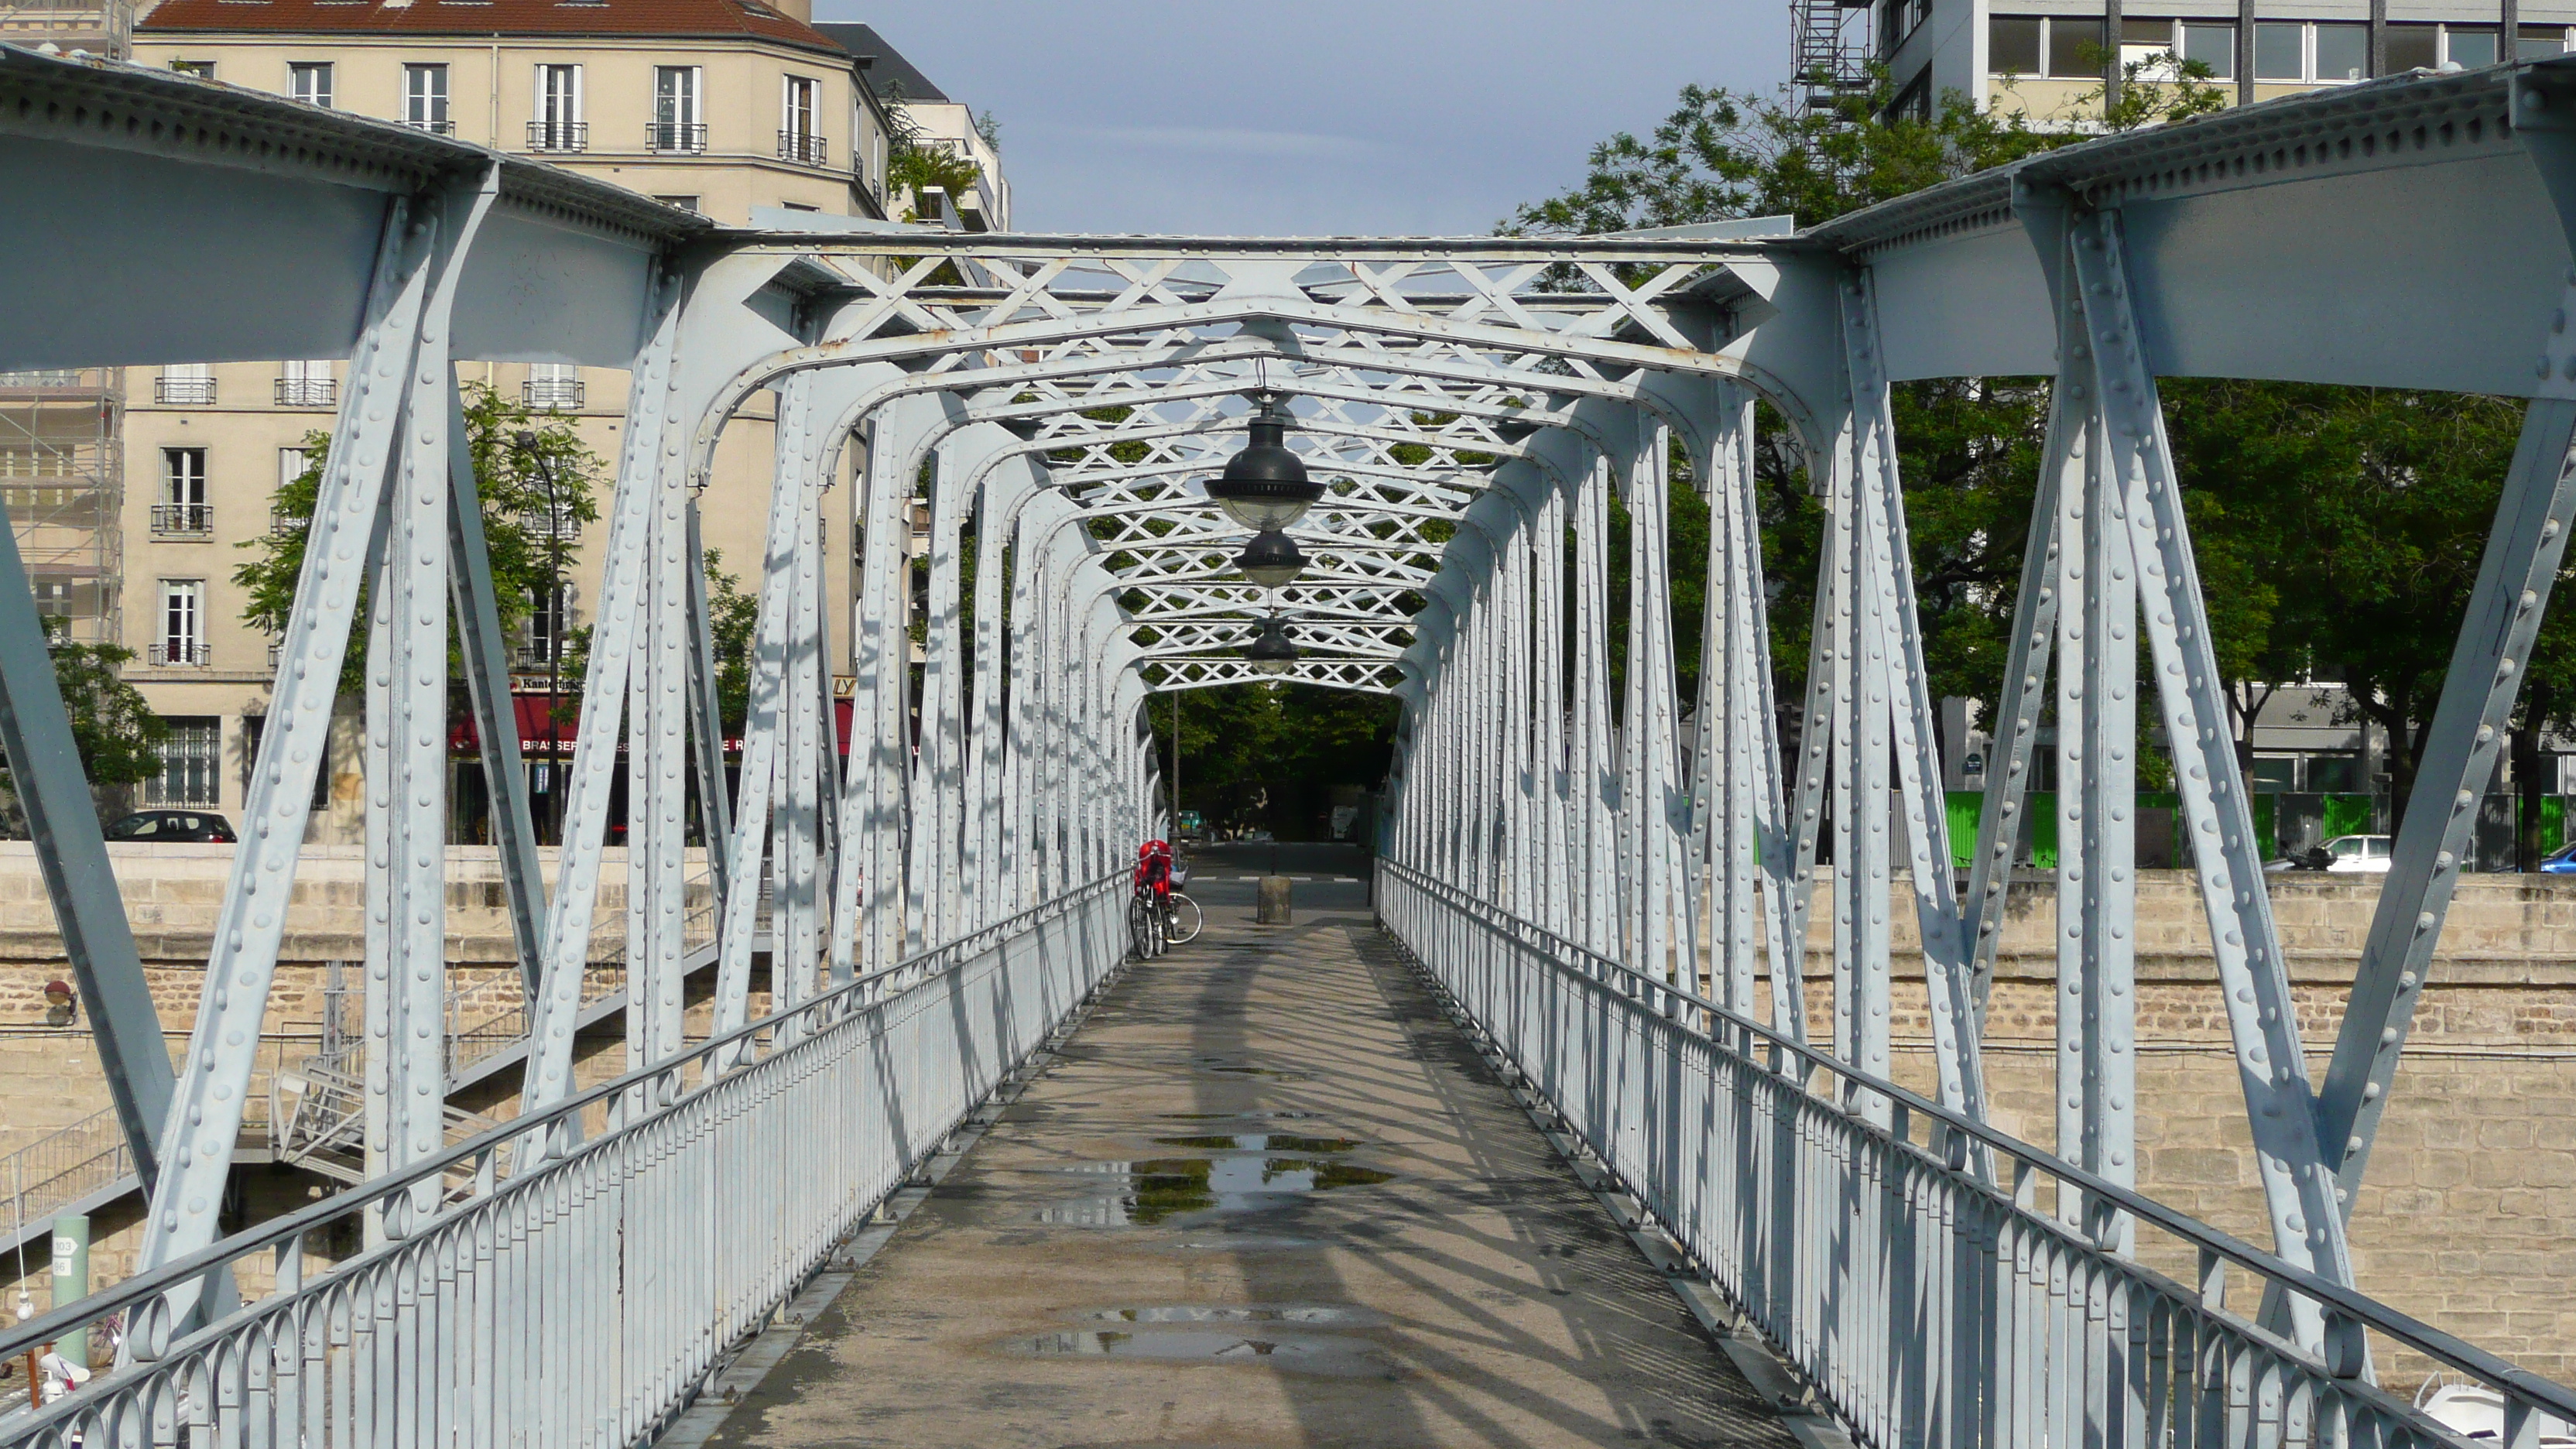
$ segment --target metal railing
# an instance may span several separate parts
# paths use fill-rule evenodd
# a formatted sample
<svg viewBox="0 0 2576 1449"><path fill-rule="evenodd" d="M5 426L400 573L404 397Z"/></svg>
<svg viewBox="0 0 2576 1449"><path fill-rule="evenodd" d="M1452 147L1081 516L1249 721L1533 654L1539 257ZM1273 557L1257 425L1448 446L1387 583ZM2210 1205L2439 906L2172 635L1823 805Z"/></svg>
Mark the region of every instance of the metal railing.
<svg viewBox="0 0 2576 1449"><path fill-rule="evenodd" d="M2137 1449L2276 1449L2461 1445L2460 1438L2369 1380L2367 1338L2422 1356L2503 1396L2506 1444L2535 1444L2548 1421L2576 1419L2576 1395L2459 1340L1910 1092L1530 924L1397 862L1380 859L1377 897L1386 926L1471 1024L1529 1083L1869 1449L1922 1445L2127 1445ZM2106 1249L2036 1206L2043 1183L2083 1205L2092 1226L2123 1212L2198 1277L2191 1287ZM2273 1284L2323 1316L2325 1353L2309 1353L2265 1331L2226 1305L2256 1303Z"/></svg>
<svg viewBox="0 0 2576 1449"><path fill-rule="evenodd" d="M653 122L648 124L647 147L654 152L701 153L708 148L708 132L706 124L672 123Z"/></svg>
<svg viewBox="0 0 2576 1449"><path fill-rule="evenodd" d="M532 120L527 125L527 145L530 150L542 152L582 152L587 148L587 124L583 122Z"/></svg>
<svg viewBox="0 0 2576 1449"><path fill-rule="evenodd" d="M809 132L782 130L778 133L778 158L815 166L828 165L828 146L826 138L821 135Z"/></svg>
<svg viewBox="0 0 2576 1449"><path fill-rule="evenodd" d="M334 407L337 403L337 380L331 377L281 377L273 381L273 400L276 406L323 408Z"/></svg>
<svg viewBox="0 0 2576 1449"><path fill-rule="evenodd" d="M152 534L157 537L203 537L211 534L213 506L205 503L163 503L151 505L150 526Z"/></svg>
<svg viewBox="0 0 2576 1449"><path fill-rule="evenodd" d="M9 1153L0 1169L0 1189L11 1193L15 1201L8 1227L14 1229L43 1222L78 1200L136 1172L134 1162L121 1122L111 1106Z"/></svg>
<svg viewBox="0 0 2576 1449"><path fill-rule="evenodd" d="M0 1358L11 1361L72 1329L123 1311L129 1360L69 1397L0 1423L0 1446L147 1443L287 1443L310 1449L387 1443L635 1444L692 1398L722 1358L761 1327L1004 1079L1105 981L1123 957L1123 870L1050 902L453 1146L441 1153L0 1334ZM207 1274L220 1266L273 1289L199 1330L180 1332ZM334 1264L317 1261L332 1241L351 1241L369 1213L381 1217L382 1243ZM609 1111L610 1129L576 1142L583 1113ZM502 1163L523 1143L535 1152L505 1177ZM455 1179L469 1180L465 1201L441 1203Z"/></svg>
<svg viewBox="0 0 2576 1449"><path fill-rule="evenodd" d="M154 395L156 403L167 405L213 405L217 399L216 379L212 377L174 377L163 375L154 379Z"/></svg>
<svg viewBox="0 0 2576 1449"><path fill-rule="evenodd" d="M210 648L203 640L165 640L152 641L147 647L147 663L156 666L205 666L210 664Z"/></svg>

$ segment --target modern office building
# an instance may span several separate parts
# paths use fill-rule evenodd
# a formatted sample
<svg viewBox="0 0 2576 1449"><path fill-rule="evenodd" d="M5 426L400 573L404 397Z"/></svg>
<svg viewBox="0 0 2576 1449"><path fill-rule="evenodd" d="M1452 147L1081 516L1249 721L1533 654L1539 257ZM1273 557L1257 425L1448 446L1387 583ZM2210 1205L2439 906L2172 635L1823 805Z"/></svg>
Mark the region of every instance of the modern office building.
<svg viewBox="0 0 2576 1449"><path fill-rule="evenodd" d="M2109 8L2099 0L1885 0L1865 8L1802 0L1793 13L1799 63L1819 80L1804 87L1811 97L1854 83L1866 63L1883 66L1895 88L1895 112L1924 116L1954 92L1983 109L2017 112L2051 125L2098 124L2106 80L2115 73L2149 84L2172 78L2178 62L2198 62L2228 104L2245 104L2406 71L2495 64L2506 52L2526 58L2554 56L2576 45L2576 4L2429 3L2425 0L2135 0ZM2510 48L2499 44L2508 27L2516 38Z"/></svg>

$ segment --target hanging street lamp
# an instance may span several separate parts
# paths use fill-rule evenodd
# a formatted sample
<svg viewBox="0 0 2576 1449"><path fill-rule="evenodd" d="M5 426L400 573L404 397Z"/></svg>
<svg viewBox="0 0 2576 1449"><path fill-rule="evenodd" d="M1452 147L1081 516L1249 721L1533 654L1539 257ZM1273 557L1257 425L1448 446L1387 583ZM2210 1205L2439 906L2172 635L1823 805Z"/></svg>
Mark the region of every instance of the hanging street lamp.
<svg viewBox="0 0 2576 1449"><path fill-rule="evenodd" d="M1289 636L1285 620L1273 614L1262 621L1259 636L1245 649L1245 656L1255 671L1266 674L1284 674L1299 657L1299 651Z"/></svg>
<svg viewBox="0 0 2576 1449"><path fill-rule="evenodd" d="M1303 461L1285 446L1286 430L1295 420L1284 406L1285 395L1267 390L1253 394L1257 406L1249 424L1250 442L1229 459L1220 476L1205 483L1206 491L1238 525L1257 531L1282 530L1295 524L1324 492L1324 485L1310 481Z"/></svg>
<svg viewBox="0 0 2576 1449"><path fill-rule="evenodd" d="M1234 561L1236 567L1247 579L1266 588L1275 589L1291 583L1306 567L1307 560L1292 539L1283 531L1273 528L1256 533Z"/></svg>

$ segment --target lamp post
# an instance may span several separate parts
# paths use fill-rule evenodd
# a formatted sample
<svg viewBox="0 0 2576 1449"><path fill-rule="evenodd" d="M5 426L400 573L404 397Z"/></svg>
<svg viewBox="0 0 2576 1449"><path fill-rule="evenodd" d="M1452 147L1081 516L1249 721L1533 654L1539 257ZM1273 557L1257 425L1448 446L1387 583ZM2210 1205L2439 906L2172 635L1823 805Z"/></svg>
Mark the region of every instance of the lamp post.
<svg viewBox="0 0 2576 1449"><path fill-rule="evenodd" d="M1204 489L1237 524L1257 532L1283 530L1293 525L1324 492L1324 486L1310 480L1302 460L1285 445L1286 429L1295 420L1285 407L1285 395L1264 389L1251 395L1257 405L1248 425L1249 443L1228 461L1220 476L1207 482Z"/></svg>
<svg viewBox="0 0 2576 1449"><path fill-rule="evenodd" d="M513 443L544 483L548 501L547 546L549 570L547 598L541 602L549 612L547 635L548 670L547 761L548 820L552 838L559 847L563 804L559 734L560 674L564 612L562 608L562 531L556 471L540 450L538 435L524 429L514 434Z"/></svg>
<svg viewBox="0 0 2576 1449"><path fill-rule="evenodd" d="M1288 633L1286 620L1274 614L1262 620L1259 634L1245 650L1245 656L1254 670L1267 675L1283 675L1301 655Z"/></svg>
<svg viewBox="0 0 2576 1449"><path fill-rule="evenodd" d="M1253 582L1270 590L1290 584L1305 568L1307 560L1291 538L1283 530L1272 528L1256 533L1235 561L1237 569Z"/></svg>

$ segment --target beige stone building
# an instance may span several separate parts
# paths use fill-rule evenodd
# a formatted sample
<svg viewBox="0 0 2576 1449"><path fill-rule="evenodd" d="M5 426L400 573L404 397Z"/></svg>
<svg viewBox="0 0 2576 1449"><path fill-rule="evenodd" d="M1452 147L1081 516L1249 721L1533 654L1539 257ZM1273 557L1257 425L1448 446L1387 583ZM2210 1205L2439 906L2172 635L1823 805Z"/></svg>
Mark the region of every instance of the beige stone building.
<svg viewBox="0 0 2576 1449"><path fill-rule="evenodd" d="M937 89L930 119L898 119L867 80L875 65L917 76L872 30L854 47L807 24L807 0L618 0L167 0L131 23L133 61L410 125L599 176L735 226L779 209L883 219L890 136L964 129L991 180L955 214L981 230L1006 212L998 158ZM345 364L332 358L172 366L153 373L59 379L57 417L101 419L83 499L10 495L23 547L43 541L59 555L52 609L136 651L131 678L173 729L164 776L143 789L140 802L239 810L275 667L270 636L243 621L245 596L232 577L272 527L271 494L304 467L309 435L332 427ZM728 429L704 506L707 542L725 570L755 589L771 447L764 394ZM574 423L600 459L614 460L627 391L624 372L558 364L470 364L463 378ZM520 693L537 693L566 629L581 627L599 573L602 526L577 539L561 616L540 606L516 646ZM334 807L316 827L317 840L354 840L360 827L357 749L353 734L337 741L325 774ZM826 556L845 585L854 489L827 495ZM479 768L467 764L454 791L458 839L481 840ZM531 761L542 819L547 765Z"/></svg>

